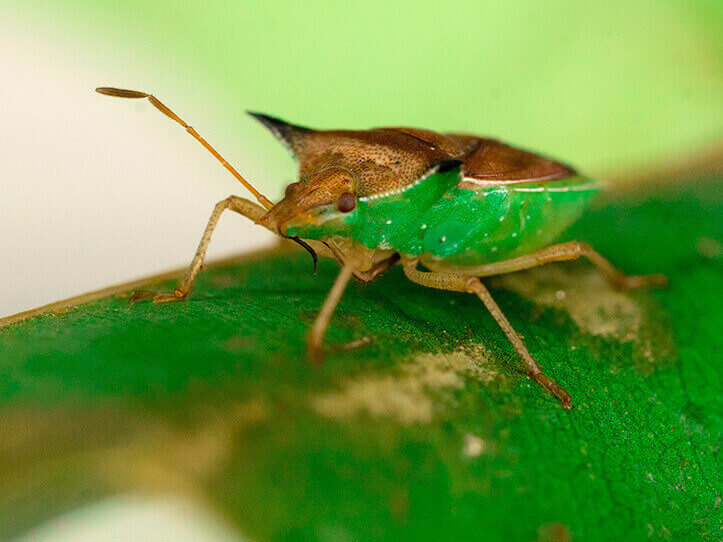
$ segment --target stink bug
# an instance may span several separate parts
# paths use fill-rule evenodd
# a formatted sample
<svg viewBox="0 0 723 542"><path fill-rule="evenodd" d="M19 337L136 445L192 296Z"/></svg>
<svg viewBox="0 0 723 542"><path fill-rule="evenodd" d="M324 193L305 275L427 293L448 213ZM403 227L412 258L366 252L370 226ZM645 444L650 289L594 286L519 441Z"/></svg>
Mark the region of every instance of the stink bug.
<svg viewBox="0 0 723 542"><path fill-rule="evenodd" d="M128 98L146 98L160 111L185 128L255 196L259 204L234 195L216 204L189 268L172 293L136 292L131 299L151 298L156 302L181 301L190 293L218 220L226 209L234 211L277 234L294 240L317 257L311 244L322 243L342 267L307 337L307 354L317 364L322 359L322 340L331 316L350 278L369 282L399 262L409 280L431 288L471 293L478 296L497 322L522 359L529 376L558 399L564 409L572 408L571 395L543 372L479 278L513 272L548 263L584 257L592 261L615 288L626 289L667 283L663 275L625 276L588 245L577 242L553 244L556 237L578 217L586 203L598 188L595 182L566 165L488 138L464 134L442 134L422 129L397 127L355 131L345 130L321 131L295 125L261 113L249 113L271 131L293 154L299 165L298 181L287 185L284 198L275 205L261 194L190 126L152 95L142 92L103 87L96 89L100 94Z"/></svg>

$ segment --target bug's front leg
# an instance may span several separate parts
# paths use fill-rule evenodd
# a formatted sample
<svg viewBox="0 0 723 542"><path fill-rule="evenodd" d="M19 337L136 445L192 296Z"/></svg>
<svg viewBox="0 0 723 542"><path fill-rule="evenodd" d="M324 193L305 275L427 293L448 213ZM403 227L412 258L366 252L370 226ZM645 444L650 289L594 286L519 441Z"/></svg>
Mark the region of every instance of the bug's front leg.
<svg viewBox="0 0 723 542"><path fill-rule="evenodd" d="M268 212L263 207L247 199L235 196L231 196L217 203L208 222L194 257L184 276L178 283L173 292L162 292L136 291L129 300L134 301L150 298L157 303L179 301L186 298L191 291L197 275L202 267L207 249L214 231L223 212L228 209L240 214L256 222Z"/></svg>
<svg viewBox="0 0 723 542"><path fill-rule="evenodd" d="M403 262L404 274L412 281L421 285L437 289L472 293L478 296L492 315L520 356L530 377L542 387L558 399L563 409L568 410L573 407L570 394L552 379L543 374L541 368L530 354L519 335L515 331L487 289L477 277L440 272L424 272L417 269L417 260L408 260Z"/></svg>

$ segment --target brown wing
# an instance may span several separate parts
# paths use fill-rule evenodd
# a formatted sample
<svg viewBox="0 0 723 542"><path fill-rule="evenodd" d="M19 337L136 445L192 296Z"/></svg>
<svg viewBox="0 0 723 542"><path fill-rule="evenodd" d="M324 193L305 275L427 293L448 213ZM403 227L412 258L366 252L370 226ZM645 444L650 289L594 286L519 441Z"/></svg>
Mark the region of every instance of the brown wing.
<svg viewBox="0 0 723 542"><path fill-rule="evenodd" d="M448 138L454 142L463 154L465 179L495 182L521 182L551 180L575 175L575 171L566 165L531 152L516 148L493 139L463 134L446 134Z"/></svg>

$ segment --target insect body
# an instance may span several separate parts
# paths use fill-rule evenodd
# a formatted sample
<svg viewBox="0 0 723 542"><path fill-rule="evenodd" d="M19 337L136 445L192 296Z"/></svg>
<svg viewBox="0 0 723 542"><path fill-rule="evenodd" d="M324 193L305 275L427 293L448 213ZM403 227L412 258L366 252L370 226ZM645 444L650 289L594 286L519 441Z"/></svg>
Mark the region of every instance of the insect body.
<svg viewBox="0 0 723 542"><path fill-rule="evenodd" d="M491 139L461 134L442 134L414 128L383 128L361 131L338 130L320 131L291 124L267 115L250 113L290 149L299 165L299 180L287 186L284 198L275 205L259 193L193 129L153 96L141 92L99 87L98 92L112 96L149 99L153 105L182 126L220 160L225 167L255 195L261 206L234 195L218 203L209 221L196 254L186 274L172 293L137 292L133 298L151 297L158 302L181 300L188 296L221 213L230 208L278 234L294 239L315 255L310 243L321 242L343 266L308 335L308 352L312 360L321 361L323 334L351 276L368 282L399 262L410 281L433 288L477 294L521 356L528 375L557 398L565 409L573 407L569 393L544 374L479 278L512 272L551 262L586 257L596 264L614 286L624 288L665 284L664 276L624 276L588 246L577 242L553 244L555 238L578 217L588 199L597 191L596 183L563 164Z"/></svg>

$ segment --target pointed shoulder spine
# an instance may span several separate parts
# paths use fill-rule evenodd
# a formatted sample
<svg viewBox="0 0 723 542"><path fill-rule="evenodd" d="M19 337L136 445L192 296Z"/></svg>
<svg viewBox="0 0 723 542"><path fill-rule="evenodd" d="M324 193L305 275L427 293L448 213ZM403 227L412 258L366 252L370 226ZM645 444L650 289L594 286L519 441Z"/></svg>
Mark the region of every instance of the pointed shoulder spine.
<svg viewBox="0 0 723 542"><path fill-rule="evenodd" d="M257 112L247 111L248 114L253 117L266 127L278 139L294 152L298 150L300 139L314 131L309 128L292 124L276 117Z"/></svg>

